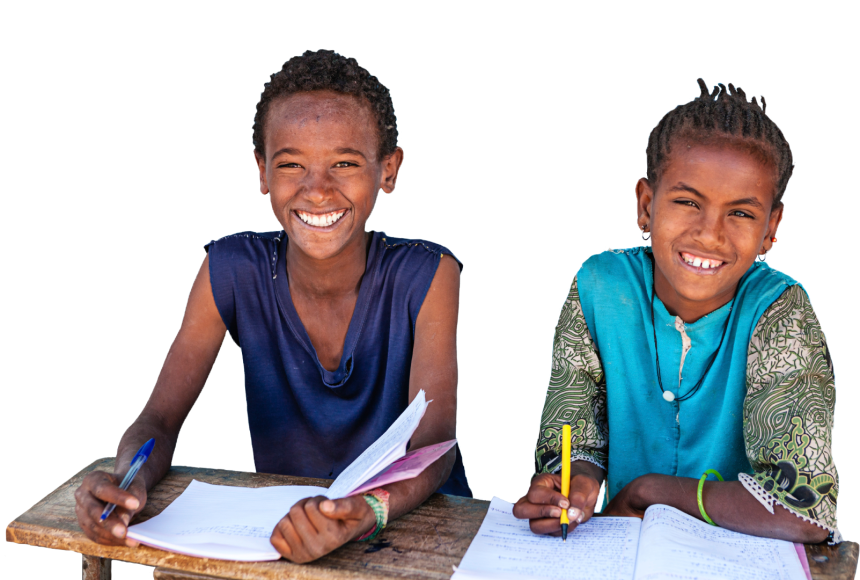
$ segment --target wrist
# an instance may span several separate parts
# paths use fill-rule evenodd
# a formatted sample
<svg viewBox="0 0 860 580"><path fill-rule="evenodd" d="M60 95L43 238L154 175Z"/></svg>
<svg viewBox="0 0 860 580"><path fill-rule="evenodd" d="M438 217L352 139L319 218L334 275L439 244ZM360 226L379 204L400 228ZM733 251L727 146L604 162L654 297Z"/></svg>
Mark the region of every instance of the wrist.
<svg viewBox="0 0 860 580"><path fill-rule="evenodd" d="M653 474L646 474L635 479L631 483L630 496L630 500L631 507L644 512L649 507L657 503L663 503L658 496L661 488L659 484L655 481L658 478Z"/></svg>

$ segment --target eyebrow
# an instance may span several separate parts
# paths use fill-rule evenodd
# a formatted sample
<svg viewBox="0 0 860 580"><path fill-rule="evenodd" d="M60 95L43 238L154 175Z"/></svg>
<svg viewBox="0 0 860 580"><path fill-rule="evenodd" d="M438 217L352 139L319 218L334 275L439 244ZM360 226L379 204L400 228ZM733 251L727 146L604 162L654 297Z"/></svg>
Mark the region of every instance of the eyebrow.
<svg viewBox="0 0 860 580"><path fill-rule="evenodd" d="M301 151L296 148L286 147L281 149L280 149L273 154L272 159L281 154L296 155L300 155ZM340 148L335 150L336 153L341 154L351 154L359 156L366 160L366 156L360 151L352 148Z"/></svg>
<svg viewBox="0 0 860 580"><path fill-rule="evenodd" d="M763 210L765 209L759 200L753 197L748 197L735 200L728 203L729 206L749 205ZM680 181L679 183L670 188L669 191L684 191L692 194L700 198L704 199L707 197L694 188Z"/></svg>

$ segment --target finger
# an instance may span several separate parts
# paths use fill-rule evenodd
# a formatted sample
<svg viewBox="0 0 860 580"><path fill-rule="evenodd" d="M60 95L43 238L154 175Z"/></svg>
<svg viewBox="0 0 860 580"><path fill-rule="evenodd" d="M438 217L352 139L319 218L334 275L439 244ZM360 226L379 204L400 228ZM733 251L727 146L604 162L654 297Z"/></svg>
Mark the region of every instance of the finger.
<svg viewBox="0 0 860 580"><path fill-rule="evenodd" d="M104 473L102 476L94 480L90 488L92 495L106 503L113 503L131 510L136 510L140 508L140 500L132 494L119 488L116 484L114 478Z"/></svg>
<svg viewBox="0 0 860 580"><path fill-rule="evenodd" d="M364 518L370 508L362 496L351 496L353 497L344 498L337 500L330 500L326 499L320 502L319 507L320 512L327 517L342 520L360 520Z"/></svg>
<svg viewBox="0 0 860 580"><path fill-rule="evenodd" d="M86 507L80 504L76 504L75 509L79 525L81 529L89 539L101 544L112 545L122 545L122 541L112 535L108 529L103 526L101 522L91 517Z"/></svg>
<svg viewBox="0 0 860 580"><path fill-rule="evenodd" d="M284 543L288 545L288 550L280 552L288 559L297 563L301 563L309 561L310 557L306 550L302 539L295 528L291 517L288 513L279 523L276 527L283 539Z"/></svg>
<svg viewBox="0 0 860 580"><path fill-rule="evenodd" d="M536 504L529 501L526 496L516 503L513 510L514 516L520 519L527 519L531 520L545 518L560 518L563 509L555 505L547 504Z"/></svg>
<svg viewBox="0 0 860 580"><path fill-rule="evenodd" d="M557 506L563 509L568 508L570 504L568 499L557 490L541 485L532 485L526 497L527 501L532 504L543 504Z"/></svg>
<svg viewBox="0 0 860 580"><path fill-rule="evenodd" d="M571 485L569 497L571 507L568 511L568 515L572 523L581 523L585 521L593 515L594 506L598 495L599 487L593 478L585 476L577 476L571 480Z"/></svg>
<svg viewBox="0 0 860 580"><path fill-rule="evenodd" d="M289 559L292 555L292 551L281 530L280 525L276 525L270 538L270 542L281 555Z"/></svg>

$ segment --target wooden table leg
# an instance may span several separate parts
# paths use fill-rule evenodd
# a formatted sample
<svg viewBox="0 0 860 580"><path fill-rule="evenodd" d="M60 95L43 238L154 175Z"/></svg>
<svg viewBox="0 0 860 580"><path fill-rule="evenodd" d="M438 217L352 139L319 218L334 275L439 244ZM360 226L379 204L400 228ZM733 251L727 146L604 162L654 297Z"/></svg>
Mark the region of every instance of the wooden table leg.
<svg viewBox="0 0 860 580"><path fill-rule="evenodd" d="M103 558L95 556L82 555L82 580L111 580L111 560L107 558Z"/></svg>

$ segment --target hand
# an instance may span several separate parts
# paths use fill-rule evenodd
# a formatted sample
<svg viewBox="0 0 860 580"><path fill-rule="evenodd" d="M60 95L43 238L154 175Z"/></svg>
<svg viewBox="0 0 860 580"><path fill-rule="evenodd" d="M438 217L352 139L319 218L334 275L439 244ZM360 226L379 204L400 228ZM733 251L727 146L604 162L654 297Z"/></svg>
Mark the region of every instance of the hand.
<svg viewBox="0 0 860 580"><path fill-rule="evenodd" d="M652 504L643 497L647 494L646 489L655 477L653 473L648 475L640 476L629 483L619 492L614 496L602 513L608 515L622 517L634 517L643 518L645 510Z"/></svg>
<svg viewBox="0 0 860 580"><path fill-rule="evenodd" d="M586 522L592 517L600 488L599 482L589 475L580 473L571 477L569 497L565 498L560 492L561 486L561 476L557 474L540 474L533 478L528 493L514 505L513 514L517 519L530 519L530 528L535 534L561 535L560 517L563 509L568 509L568 516L570 521L569 532L573 531L578 524Z"/></svg>
<svg viewBox="0 0 860 580"><path fill-rule="evenodd" d="M76 505L75 510L79 525L88 538L100 544L135 547L139 544L136 540L126 537L128 525L134 515L144 508L147 497L146 487L139 476L135 478L126 492L117 487L121 480L121 476L100 471L93 471L86 476L75 494ZM107 503L113 503L117 506L104 522L99 519Z"/></svg>
<svg viewBox="0 0 860 580"><path fill-rule="evenodd" d="M272 544L283 557L295 563L305 563L320 558L349 541L359 537L375 525L376 517L362 495L335 500L330 500L322 496L302 500L296 503L274 529L270 540Z"/></svg>

